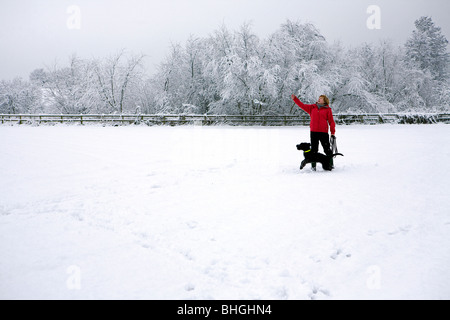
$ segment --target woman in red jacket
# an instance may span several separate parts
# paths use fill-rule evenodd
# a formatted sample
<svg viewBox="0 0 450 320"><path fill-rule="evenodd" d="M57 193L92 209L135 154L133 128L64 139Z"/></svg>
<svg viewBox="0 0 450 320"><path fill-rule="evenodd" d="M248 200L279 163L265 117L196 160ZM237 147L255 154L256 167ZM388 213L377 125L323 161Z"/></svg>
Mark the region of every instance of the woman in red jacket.
<svg viewBox="0 0 450 320"><path fill-rule="evenodd" d="M326 155L331 155L332 151L330 145L328 132L329 127L333 137L335 134L335 122L333 118L332 110L329 106L329 100L327 96L321 95L316 103L317 104L304 104L293 94L291 97L298 106L310 115L311 121L310 120L311 140L311 152L318 152L319 140ZM331 157L331 163L333 166L333 161ZM315 164L313 164L313 169L315 169Z"/></svg>

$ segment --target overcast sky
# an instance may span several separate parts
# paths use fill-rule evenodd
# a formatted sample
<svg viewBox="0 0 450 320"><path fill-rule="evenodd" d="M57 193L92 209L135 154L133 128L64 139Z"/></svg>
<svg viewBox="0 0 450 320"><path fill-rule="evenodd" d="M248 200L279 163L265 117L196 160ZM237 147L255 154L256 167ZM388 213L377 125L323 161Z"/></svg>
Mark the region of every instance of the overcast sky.
<svg viewBox="0 0 450 320"><path fill-rule="evenodd" d="M450 40L450 0L224 0L0 0L0 78L9 80L17 76L27 79L31 71L58 63L61 67L67 65L70 56L75 53L81 58L100 58L109 56L124 48L133 53L142 53L146 55L146 67L149 72L167 56L171 42L184 44L189 35L205 37L224 25L231 30L237 30L244 22L250 22L255 33L262 39L274 32L287 20L313 23L326 38L329 43L339 40L346 46L354 46L366 42L376 42L382 39L391 39L397 44L403 44L414 30L414 21L424 15L431 16L436 25L442 28L443 34ZM378 6L379 14L375 11L367 9L372 5Z"/></svg>

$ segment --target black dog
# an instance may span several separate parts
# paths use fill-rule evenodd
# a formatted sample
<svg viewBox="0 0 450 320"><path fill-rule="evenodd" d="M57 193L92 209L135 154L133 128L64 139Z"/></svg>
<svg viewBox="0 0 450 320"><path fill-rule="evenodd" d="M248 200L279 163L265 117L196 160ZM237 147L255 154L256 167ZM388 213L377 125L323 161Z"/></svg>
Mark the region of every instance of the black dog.
<svg viewBox="0 0 450 320"><path fill-rule="evenodd" d="M343 156L344 155L340 153L330 154L332 155L327 155L317 152L312 152L311 149L311 144L309 143L301 143L297 145L296 144L297 150L303 151L303 154L305 158L301 163L300 169L304 168L306 164L319 162L321 163L324 170L330 171L334 168L331 163L332 158L335 156L339 155Z"/></svg>

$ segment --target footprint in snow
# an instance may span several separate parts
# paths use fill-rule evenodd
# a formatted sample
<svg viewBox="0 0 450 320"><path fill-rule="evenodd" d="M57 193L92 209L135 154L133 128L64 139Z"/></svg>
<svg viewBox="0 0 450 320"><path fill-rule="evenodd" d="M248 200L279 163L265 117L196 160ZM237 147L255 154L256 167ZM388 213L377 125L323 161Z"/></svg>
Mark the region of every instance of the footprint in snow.
<svg viewBox="0 0 450 320"><path fill-rule="evenodd" d="M349 258L351 257L351 254L350 253L344 254L342 250L341 249L337 249L335 252L330 255L330 259L331 257L334 261L335 260L340 257L344 257Z"/></svg>
<svg viewBox="0 0 450 320"><path fill-rule="evenodd" d="M2 207L0 207L0 215L5 215L5 216L10 214L10 212L6 211L7 210Z"/></svg>
<svg viewBox="0 0 450 320"><path fill-rule="evenodd" d="M185 285L184 289L187 291L191 291L195 290L195 285L191 283L189 283Z"/></svg>
<svg viewBox="0 0 450 320"><path fill-rule="evenodd" d="M193 229L197 227L198 223L199 222L193 221L189 221L185 223L187 224L186 225L191 229Z"/></svg>
<svg viewBox="0 0 450 320"><path fill-rule="evenodd" d="M322 297L329 297L331 296L330 292L326 289L321 288L317 286L313 286L311 293L308 295L311 300L314 300L319 299Z"/></svg>
<svg viewBox="0 0 450 320"><path fill-rule="evenodd" d="M276 289L276 293L275 293L279 300L287 300L289 299L289 295L288 290L285 286L283 286Z"/></svg>
<svg viewBox="0 0 450 320"><path fill-rule="evenodd" d="M194 257L189 249L182 249L178 251L180 252L179 253L183 256L188 260L190 261L194 261L195 259L195 257Z"/></svg>
<svg viewBox="0 0 450 320"><path fill-rule="evenodd" d="M401 226L396 229L396 230L389 232L386 233L389 235L395 235L399 233L405 234L409 232L410 231L412 227L409 225L405 225L407 226Z"/></svg>

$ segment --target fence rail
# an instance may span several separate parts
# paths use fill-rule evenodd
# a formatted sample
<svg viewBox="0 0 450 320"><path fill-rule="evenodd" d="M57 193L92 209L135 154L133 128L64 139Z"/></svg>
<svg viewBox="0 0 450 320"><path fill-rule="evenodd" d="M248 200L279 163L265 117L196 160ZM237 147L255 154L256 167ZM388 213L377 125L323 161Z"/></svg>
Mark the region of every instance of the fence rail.
<svg viewBox="0 0 450 320"><path fill-rule="evenodd" d="M219 124L240 125L279 126L309 125L310 119L307 114L301 115L178 115L120 114L14 114L0 114L0 124L35 124L74 123L81 124L98 123L106 125L119 125L136 124L159 125L184 125L188 124L199 125L215 125ZM337 124L369 124L392 123L450 123L450 113L423 113L419 114L405 113L391 113L389 114L335 114L334 118Z"/></svg>

